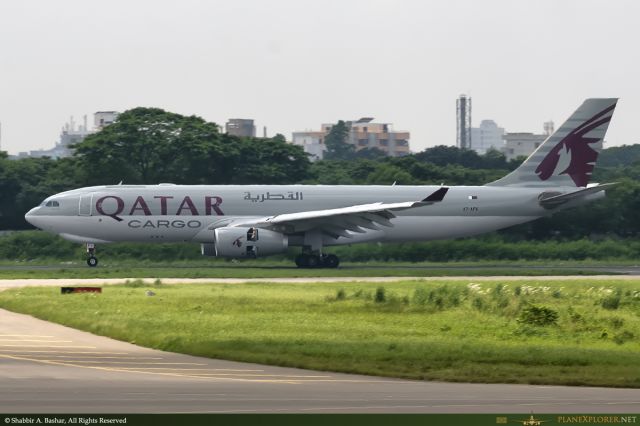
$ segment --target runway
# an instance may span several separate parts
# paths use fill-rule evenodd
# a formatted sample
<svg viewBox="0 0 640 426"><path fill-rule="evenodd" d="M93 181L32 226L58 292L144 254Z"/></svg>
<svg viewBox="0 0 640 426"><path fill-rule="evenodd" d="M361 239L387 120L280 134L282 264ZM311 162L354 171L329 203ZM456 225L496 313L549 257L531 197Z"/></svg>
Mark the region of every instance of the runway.
<svg viewBox="0 0 640 426"><path fill-rule="evenodd" d="M640 413L640 390L579 387L449 383L402 380L296 369L209 359L154 350L80 331L0 309L0 412L11 413L463 413ZM2 280L0 290L24 285L114 284L124 279ZM371 280L367 278L292 278L288 279L264 279L259 281L314 282ZM251 280L208 279L174 279L162 283L213 282L246 282ZM545 280L558 277L503 277L507 279ZM378 278L386 282L411 278ZM486 277L456 277L480 281Z"/></svg>
<svg viewBox="0 0 640 426"><path fill-rule="evenodd" d="M39 320L28 316L0 310L0 412L9 413L298 413L527 413L632 413L640 411L640 390L578 387L445 383L402 380L303 370L208 359L148 349Z"/></svg>

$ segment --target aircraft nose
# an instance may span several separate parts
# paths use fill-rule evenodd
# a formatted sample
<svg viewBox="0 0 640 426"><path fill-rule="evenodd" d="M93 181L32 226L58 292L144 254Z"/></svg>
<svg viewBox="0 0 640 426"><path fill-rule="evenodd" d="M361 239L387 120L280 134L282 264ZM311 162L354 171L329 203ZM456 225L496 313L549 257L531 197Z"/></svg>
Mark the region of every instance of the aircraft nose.
<svg viewBox="0 0 640 426"><path fill-rule="evenodd" d="M38 208L39 207L35 207L28 211L25 215L25 220L34 226L39 227L39 222L38 217L35 213Z"/></svg>

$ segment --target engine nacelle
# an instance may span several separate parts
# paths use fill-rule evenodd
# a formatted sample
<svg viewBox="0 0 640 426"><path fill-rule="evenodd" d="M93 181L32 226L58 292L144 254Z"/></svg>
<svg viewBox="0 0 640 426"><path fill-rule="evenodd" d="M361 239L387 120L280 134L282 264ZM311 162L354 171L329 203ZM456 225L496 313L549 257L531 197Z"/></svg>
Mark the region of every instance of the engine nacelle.
<svg viewBox="0 0 640 426"><path fill-rule="evenodd" d="M288 237L283 234L269 230L256 228L226 227L222 227L214 230L215 243L209 243L201 244L201 251L204 256L212 256L238 258L254 258L260 256L266 256L285 252L288 247Z"/></svg>

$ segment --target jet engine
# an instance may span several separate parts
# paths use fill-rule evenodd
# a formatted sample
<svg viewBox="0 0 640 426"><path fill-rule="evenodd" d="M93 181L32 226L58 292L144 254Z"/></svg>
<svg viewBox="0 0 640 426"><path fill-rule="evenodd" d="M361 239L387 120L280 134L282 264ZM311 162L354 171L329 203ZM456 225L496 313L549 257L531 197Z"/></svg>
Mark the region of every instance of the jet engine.
<svg viewBox="0 0 640 426"><path fill-rule="evenodd" d="M222 227L214 230L214 243L207 243L201 244L201 251L204 256L212 256L238 258L255 258L259 256L266 256L281 253L286 251L288 247L288 237L284 234L264 229L255 228L229 227Z"/></svg>

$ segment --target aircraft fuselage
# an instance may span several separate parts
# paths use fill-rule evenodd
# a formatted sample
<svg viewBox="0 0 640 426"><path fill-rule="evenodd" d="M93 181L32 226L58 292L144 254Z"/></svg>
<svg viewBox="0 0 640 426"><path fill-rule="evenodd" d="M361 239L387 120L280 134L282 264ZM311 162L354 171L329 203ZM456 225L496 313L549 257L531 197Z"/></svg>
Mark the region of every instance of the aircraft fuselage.
<svg viewBox="0 0 640 426"><path fill-rule="evenodd" d="M315 210L331 209L378 202L391 203L418 200L437 190L439 186L362 186L284 185L202 186L162 185L125 185L89 187L61 193L48 198L39 206L31 210L26 216L29 221L40 228L54 232L73 241L98 243L124 241L149 242L170 242L181 241L212 242L212 230L240 220ZM550 188L529 188L470 186L456 186L450 188L445 199L440 203L398 212L391 222L393 226L361 233L352 233L350 238L324 238L323 245L336 245L367 241L415 241L463 237L488 232L533 220L550 213L538 203L540 194ZM302 245L302 241L294 236L289 237L289 246ZM559 193L570 189L558 188Z"/></svg>

